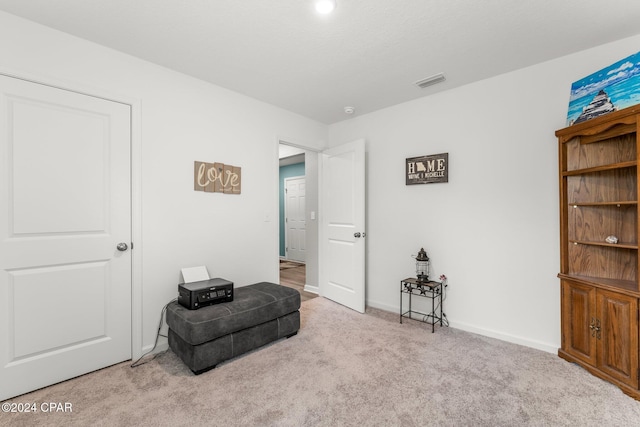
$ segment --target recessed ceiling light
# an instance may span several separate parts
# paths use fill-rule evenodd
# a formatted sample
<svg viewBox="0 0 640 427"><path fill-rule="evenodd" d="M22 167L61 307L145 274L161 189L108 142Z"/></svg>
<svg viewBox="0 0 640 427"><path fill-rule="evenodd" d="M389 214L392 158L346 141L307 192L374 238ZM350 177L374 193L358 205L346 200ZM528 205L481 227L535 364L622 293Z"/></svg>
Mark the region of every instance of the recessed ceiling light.
<svg viewBox="0 0 640 427"><path fill-rule="evenodd" d="M336 5L336 0L315 0L315 7L317 12L323 14L328 14L330 13L336 8L337 4Z"/></svg>

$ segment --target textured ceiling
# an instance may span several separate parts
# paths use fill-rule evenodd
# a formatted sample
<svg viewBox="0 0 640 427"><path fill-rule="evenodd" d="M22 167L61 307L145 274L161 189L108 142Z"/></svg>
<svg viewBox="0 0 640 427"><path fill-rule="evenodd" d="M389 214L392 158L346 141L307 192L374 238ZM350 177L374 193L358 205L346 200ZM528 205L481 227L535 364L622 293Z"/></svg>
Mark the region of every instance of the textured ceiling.
<svg viewBox="0 0 640 427"><path fill-rule="evenodd" d="M338 8L330 17L315 14L310 0L0 0L0 10L17 15L216 84L325 123L331 123L350 118L344 112L344 106L354 106L358 115L500 74L640 33L640 0L440 0L338 0ZM446 82L423 90L414 86L413 82L440 72L445 72Z"/></svg>

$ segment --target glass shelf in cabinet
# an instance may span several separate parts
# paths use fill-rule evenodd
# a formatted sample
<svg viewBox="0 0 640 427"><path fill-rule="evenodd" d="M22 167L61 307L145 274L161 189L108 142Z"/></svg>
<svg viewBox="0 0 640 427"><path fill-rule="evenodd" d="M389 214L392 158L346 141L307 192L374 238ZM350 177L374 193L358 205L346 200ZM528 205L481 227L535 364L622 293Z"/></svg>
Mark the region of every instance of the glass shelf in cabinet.
<svg viewBox="0 0 640 427"><path fill-rule="evenodd" d="M600 207L598 206L606 207L610 206L619 207L632 207L638 205L638 201L615 201L611 202L587 202L573 203L569 203L569 206L575 208L583 206L586 207Z"/></svg>
<svg viewBox="0 0 640 427"><path fill-rule="evenodd" d="M616 243L614 244L605 242L595 241L570 240L569 239L569 243L576 245L582 244L583 245L608 247L624 249L637 250L638 248L638 243Z"/></svg>
<svg viewBox="0 0 640 427"><path fill-rule="evenodd" d="M637 166L637 161L633 161L621 162L612 164L572 170L564 171L562 173L563 176L572 176L611 170L629 168Z"/></svg>

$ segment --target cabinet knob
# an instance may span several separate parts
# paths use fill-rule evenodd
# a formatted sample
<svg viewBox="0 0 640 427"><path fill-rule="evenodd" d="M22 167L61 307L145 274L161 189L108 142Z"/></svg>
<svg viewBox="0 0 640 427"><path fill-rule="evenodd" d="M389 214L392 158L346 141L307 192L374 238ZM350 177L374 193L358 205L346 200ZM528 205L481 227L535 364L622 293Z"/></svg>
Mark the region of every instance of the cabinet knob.
<svg viewBox="0 0 640 427"><path fill-rule="evenodd" d="M597 339L601 339L601 326L600 319L595 319L597 318L592 317L589 327L591 331L591 335L592 337L596 337Z"/></svg>

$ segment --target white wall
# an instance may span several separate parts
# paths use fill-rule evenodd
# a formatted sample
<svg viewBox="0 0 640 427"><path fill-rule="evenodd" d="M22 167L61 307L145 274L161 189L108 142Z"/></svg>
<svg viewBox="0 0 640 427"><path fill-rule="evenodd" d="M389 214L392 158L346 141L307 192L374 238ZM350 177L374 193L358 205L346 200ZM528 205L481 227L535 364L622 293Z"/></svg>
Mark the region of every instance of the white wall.
<svg viewBox="0 0 640 427"><path fill-rule="evenodd" d="M145 350L153 345L161 308L176 295L181 267L206 265L212 277L225 277L240 286L260 281L278 281L278 233L277 140L282 134L309 148L321 148L327 136L327 126L224 89L4 13L0 13L0 71L10 71L20 75L36 76L72 87L94 88L101 93L112 93L139 100L141 104L141 208L142 242L135 242L137 251L142 251L142 289L143 343ZM229 164L242 167L242 194L238 196L193 191L193 164L194 160Z"/></svg>
<svg viewBox="0 0 640 427"><path fill-rule="evenodd" d="M415 263L411 256L424 246L431 259L435 279L444 273L450 280L444 309L452 326L553 352L560 346L559 257L559 236L557 143L553 132L565 125L571 83L639 50L640 37L634 37L393 107L332 125L329 131L329 146L363 137L367 139L367 305L398 312L400 279L414 275ZM449 152L449 183L405 186L405 158Z"/></svg>
<svg viewBox="0 0 640 427"><path fill-rule="evenodd" d="M558 269L557 145L553 132L564 126L570 83L639 50L639 36L335 124L328 129L331 146L362 137L367 139L368 182L367 245L367 304L396 312L399 304L399 280L414 273L413 255L424 245L432 259L433 275L447 274L450 284L445 309L452 326L555 352L560 342ZM205 264L213 276L225 277L242 286L260 280L277 280L277 137L319 150L327 138L327 126L186 76L0 12L0 69L127 96L141 101L141 203L142 243L135 248L142 251L143 343L146 349L152 345L161 307L176 295L180 267ZM193 160L226 163L242 167L242 196L195 192L192 188ZM449 184L404 185L404 158L448 151L450 162Z"/></svg>

